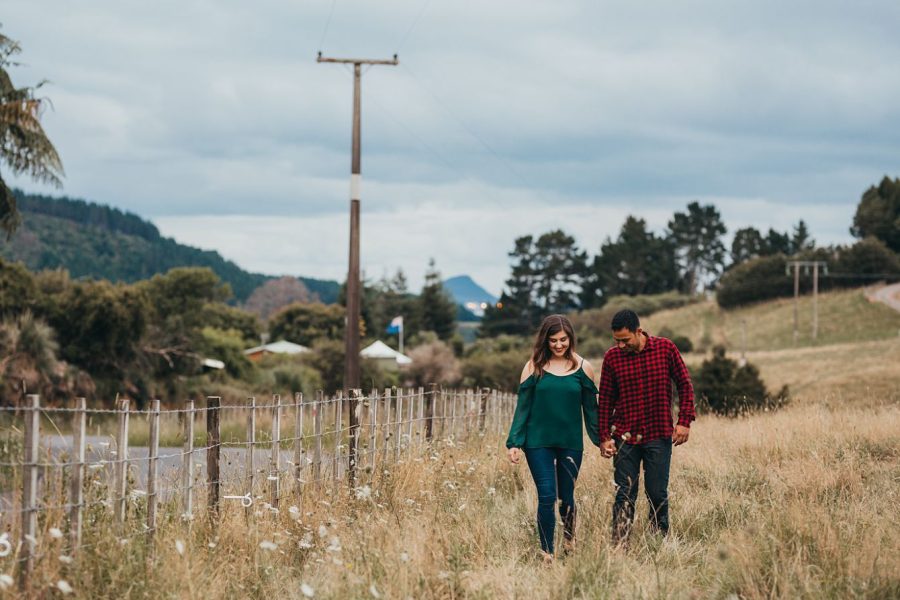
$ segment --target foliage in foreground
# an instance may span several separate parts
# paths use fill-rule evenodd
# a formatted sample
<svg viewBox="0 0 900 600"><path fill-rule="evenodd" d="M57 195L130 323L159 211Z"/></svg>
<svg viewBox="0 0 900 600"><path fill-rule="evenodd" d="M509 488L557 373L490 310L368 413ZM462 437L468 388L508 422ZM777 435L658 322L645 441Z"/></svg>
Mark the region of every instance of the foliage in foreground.
<svg viewBox="0 0 900 600"><path fill-rule="evenodd" d="M702 415L694 425L690 443L675 450L671 483L673 535L664 541L646 533L645 500L641 498L635 532L627 549L610 546L611 466L595 452L587 452L576 492L579 504L578 547L575 554L546 569L540 563L532 520L536 499L526 466L512 467L505 461L497 431L468 444L443 441L423 456L383 468L357 488L307 489L301 500L286 498L276 514L258 502L247 516L237 505L227 504L217 532L198 513L190 530L177 517L163 521L153 554L138 526L118 532L104 506L92 512L85 532L87 548L70 564L64 540L51 537L49 528L63 521L41 521L38 549L43 553L31 582L34 595L57 593L60 580L71 586L73 598L175 597L318 598L729 598L895 598L900 592L900 534L894 505L900 486L895 474L900 466L900 409L894 404L858 411L842 403L790 407L783 411L734 420ZM0 574L17 576L10 557L0 559ZM129 510L140 519L142 500L135 500Z"/></svg>

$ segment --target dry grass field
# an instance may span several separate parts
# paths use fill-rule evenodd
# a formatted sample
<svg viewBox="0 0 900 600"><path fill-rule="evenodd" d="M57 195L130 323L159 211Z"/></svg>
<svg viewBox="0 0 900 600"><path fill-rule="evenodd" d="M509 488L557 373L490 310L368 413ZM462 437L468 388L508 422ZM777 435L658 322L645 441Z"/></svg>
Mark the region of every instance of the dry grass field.
<svg viewBox="0 0 900 600"><path fill-rule="evenodd" d="M540 564L532 520L536 499L526 466L509 466L496 435L462 445L437 444L431 453L380 472L367 488L307 490L294 512L285 504L277 514L260 508L248 516L236 505L228 505L216 535L202 518L189 531L177 519L162 524L153 552L139 530L118 531L104 508L97 510L85 534L88 547L74 562L65 561L63 541L53 539L45 522L39 544L47 556L39 561L32 583L35 596L53 596L61 579L81 598L264 598L813 598L896 598L900 593L900 523L895 506L900 499L900 404L869 397L863 389L839 402L798 401L782 411L734 420L704 416L694 425L691 442L675 451L671 485L674 534L664 541L644 533L645 518L640 517L629 548L611 547L608 534L613 487L609 462L589 451L576 491L579 504L578 548L574 554L547 568ZM0 570L14 577L11 562L0 558ZM10 587L3 597L16 597Z"/></svg>
<svg viewBox="0 0 900 600"><path fill-rule="evenodd" d="M198 516L190 528L172 516L163 522L152 545L137 525L117 529L104 506L92 512L81 555L68 561L63 539L54 539L49 528L63 523L60 513L42 522L39 548L43 554L30 583L33 597L57 597L68 584L73 598L552 598L726 598L731 599L810 598L900 599L900 340L893 336L856 335L855 322L846 336L829 333L832 344L796 349L761 349L771 336L762 324L748 358L759 367L769 388L791 385L792 402L782 410L732 420L703 414L693 426L690 443L674 450L671 480L672 534L665 541L646 532L646 499L640 498L636 527L628 547L612 547L609 534L613 491L611 463L589 449L576 490L579 509L577 551L549 566L541 565L534 525L536 496L526 465L512 466L506 461L502 437L494 434L460 443L440 439L425 454L375 472L362 488L307 487L300 498L288 498L276 513L257 503L248 514L235 503L226 504L218 530ZM0 557L0 575L17 576L12 557ZM846 311L857 304L853 294L840 292L836 298ZM19 597L13 585L0 591L1 598ZM140 498L130 508L138 516L143 509ZM722 331L729 335L730 315Z"/></svg>

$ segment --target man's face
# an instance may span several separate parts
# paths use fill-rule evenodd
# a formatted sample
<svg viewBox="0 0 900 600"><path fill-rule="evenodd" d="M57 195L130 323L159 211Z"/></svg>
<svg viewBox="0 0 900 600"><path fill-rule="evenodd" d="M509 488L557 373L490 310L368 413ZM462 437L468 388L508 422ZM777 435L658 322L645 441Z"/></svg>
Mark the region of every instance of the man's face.
<svg viewBox="0 0 900 600"><path fill-rule="evenodd" d="M617 330L613 330L613 335L614 341L617 347L622 350L629 353L636 353L640 351L642 331L639 326L634 333L626 328L624 328Z"/></svg>
<svg viewBox="0 0 900 600"><path fill-rule="evenodd" d="M570 345L570 339L568 335L564 330L557 333L550 335L548 339L549 348L555 357L560 357L564 356Z"/></svg>

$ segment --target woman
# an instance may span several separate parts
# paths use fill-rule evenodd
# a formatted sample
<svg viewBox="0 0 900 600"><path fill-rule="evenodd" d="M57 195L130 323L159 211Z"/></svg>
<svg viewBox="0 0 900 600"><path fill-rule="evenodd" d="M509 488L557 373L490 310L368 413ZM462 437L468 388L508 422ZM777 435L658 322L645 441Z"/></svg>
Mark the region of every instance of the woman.
<svg viewBox="0 0 900 600"><path fill-rule="evenodd" d="M518 464L523 451L536 486L538 498L537 525L544 562L552 562L554 556L555 506L558 497L564 532L564 552L572 551L574 545L576 510L573 491L582 460L583 446L582 422L586 425L588 435L592 443L599 446L597 395L592 366L575 352L576 338L570 321L563 315L551 315L544 319L535 340L532 357L522 371L516 409L506 444L510 462Z"/></svg>

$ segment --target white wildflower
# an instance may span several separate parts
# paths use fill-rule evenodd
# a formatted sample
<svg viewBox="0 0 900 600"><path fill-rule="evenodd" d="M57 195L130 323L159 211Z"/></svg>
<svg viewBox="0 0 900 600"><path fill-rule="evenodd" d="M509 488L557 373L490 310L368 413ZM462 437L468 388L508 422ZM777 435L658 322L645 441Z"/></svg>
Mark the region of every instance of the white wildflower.
<svg viewBox="0 0 900 600"><path fill-rule="evenodd" d="M73 562L73 558L69 556L65 555L60 555L58 558L59 561L64 564L72 564Z"/></svg>
<svg viewBox="0 0 900 600"><path fill-rule="evenodd" d="M458 511L461 512L465 511L467 507L467 505L465 502L458 507Z"/></svg>
<svg viewBox="0 0 900 600"><path fill-rule="evenodd" d="M184 556L185 546L183 541L179 539L175 541L175 548L179 555Z"/></svg>
<svg viewBox="0 0 900 600"><path fill-rule="evenodd" d="M373 598L380 599L381 595L374 584L373 584L369 587L369 591Z"/></svg>
<svg viewBox="0 0 900 600"><path fill-rule="evenodd" d="M12 545L8 538L8 533L0 534L0 557L6 557L11 553L12 549Z"/></svg>
<svg viewBox="0 0 900 600"><path fill-rule="evenodd" d="M487 491L488 496L494 496L496 493L496 489L493 487L489 487Z"/></svg>
<svg viewBox="0 0 900 600"><path fill-rule="evenodd" d="M4 590L10 587L14 584L14 580L10 575L6 574L0 574L0 590Z"/></svg>
<svg viewBox="0 0 900 600"><path fill-rule="evenodd" d="M320 538L325 538L328 534L328 529L324 526L326 525L320 525L318 528L318 534Z"/></svg>
<svg viewBox="0 0 900 600"><path fill-rule="evenodd" d="M342 559L340 557L336 556L332 558L332 561L335 565L340 566L344 564Z"/></svg>
<svg viewBox="0 0 900 600"><path fill-rule="evenodd" d="M301 539L298 543L298 546L303 549L308 549L313 547L313 537L311 533L306 533Z"/></svg>
<svg viewBox="0 0 900 600"><path fill-rule="evenodd" d="M315 597L315 591L311 586L306 583L301 583L300 590L304 597L311 598Z"/></svg>
<svg viewBox="0 0 900 600"><path fill-rule="evenodd" d="M210 542L209 541L208 546L210 549L214 549L217 545L217 543L215 542Z"/></svg>
<svg viewBox="0 0 900 600"><path fill-rule="evenodd" d="M406 552L401 552L399 556L399 557L401 561L402 562L406 563L410 561L410 557L408 553Z"/></svg>
<svg viewBox="0 0 900 600"><path fill-rule="evenodd" d="M326 549L326 551L331 552L340 552L342 548L339 538L335 536L333 536L330 541L329 545Z"/></svg>
<svg viewBox="0 0 900 600"><path fill-rule="evenodd" d="M272 551L276 550L278 546L273 541L264 540L258 545L262 550Z"/></svg>
<svg viewBox="0 0 900 600"><path fill-rule="evenodd" d="M356 498L360 500L366 500L370 499L371 495L371 489L369 485L365 485L361 487L355 489L356 494Z"/></svg>
<svg viewBox="0 0 900 600"><path fill-rule="evenodd" d="M53 527L49 529L49 534L51 538L55 539L59 539L63 538L63 534L61 530L59 528Z"/></svg>
<svg viewBox="0 0 900 600"><path fill-rule="evenodd" d="M301 516L300 510L299 508L295 506L290 506L292 507L289 507L288 511L292 519L296 521L300 520Z"/></svg>
<svg viewBox="0 0 900 600"><path fill-rule="evenodd" d="M64 580L60 580L56 583L56 587L60 590L59 591L65 595L71 594L74 591L70 584Z"/></svg>

